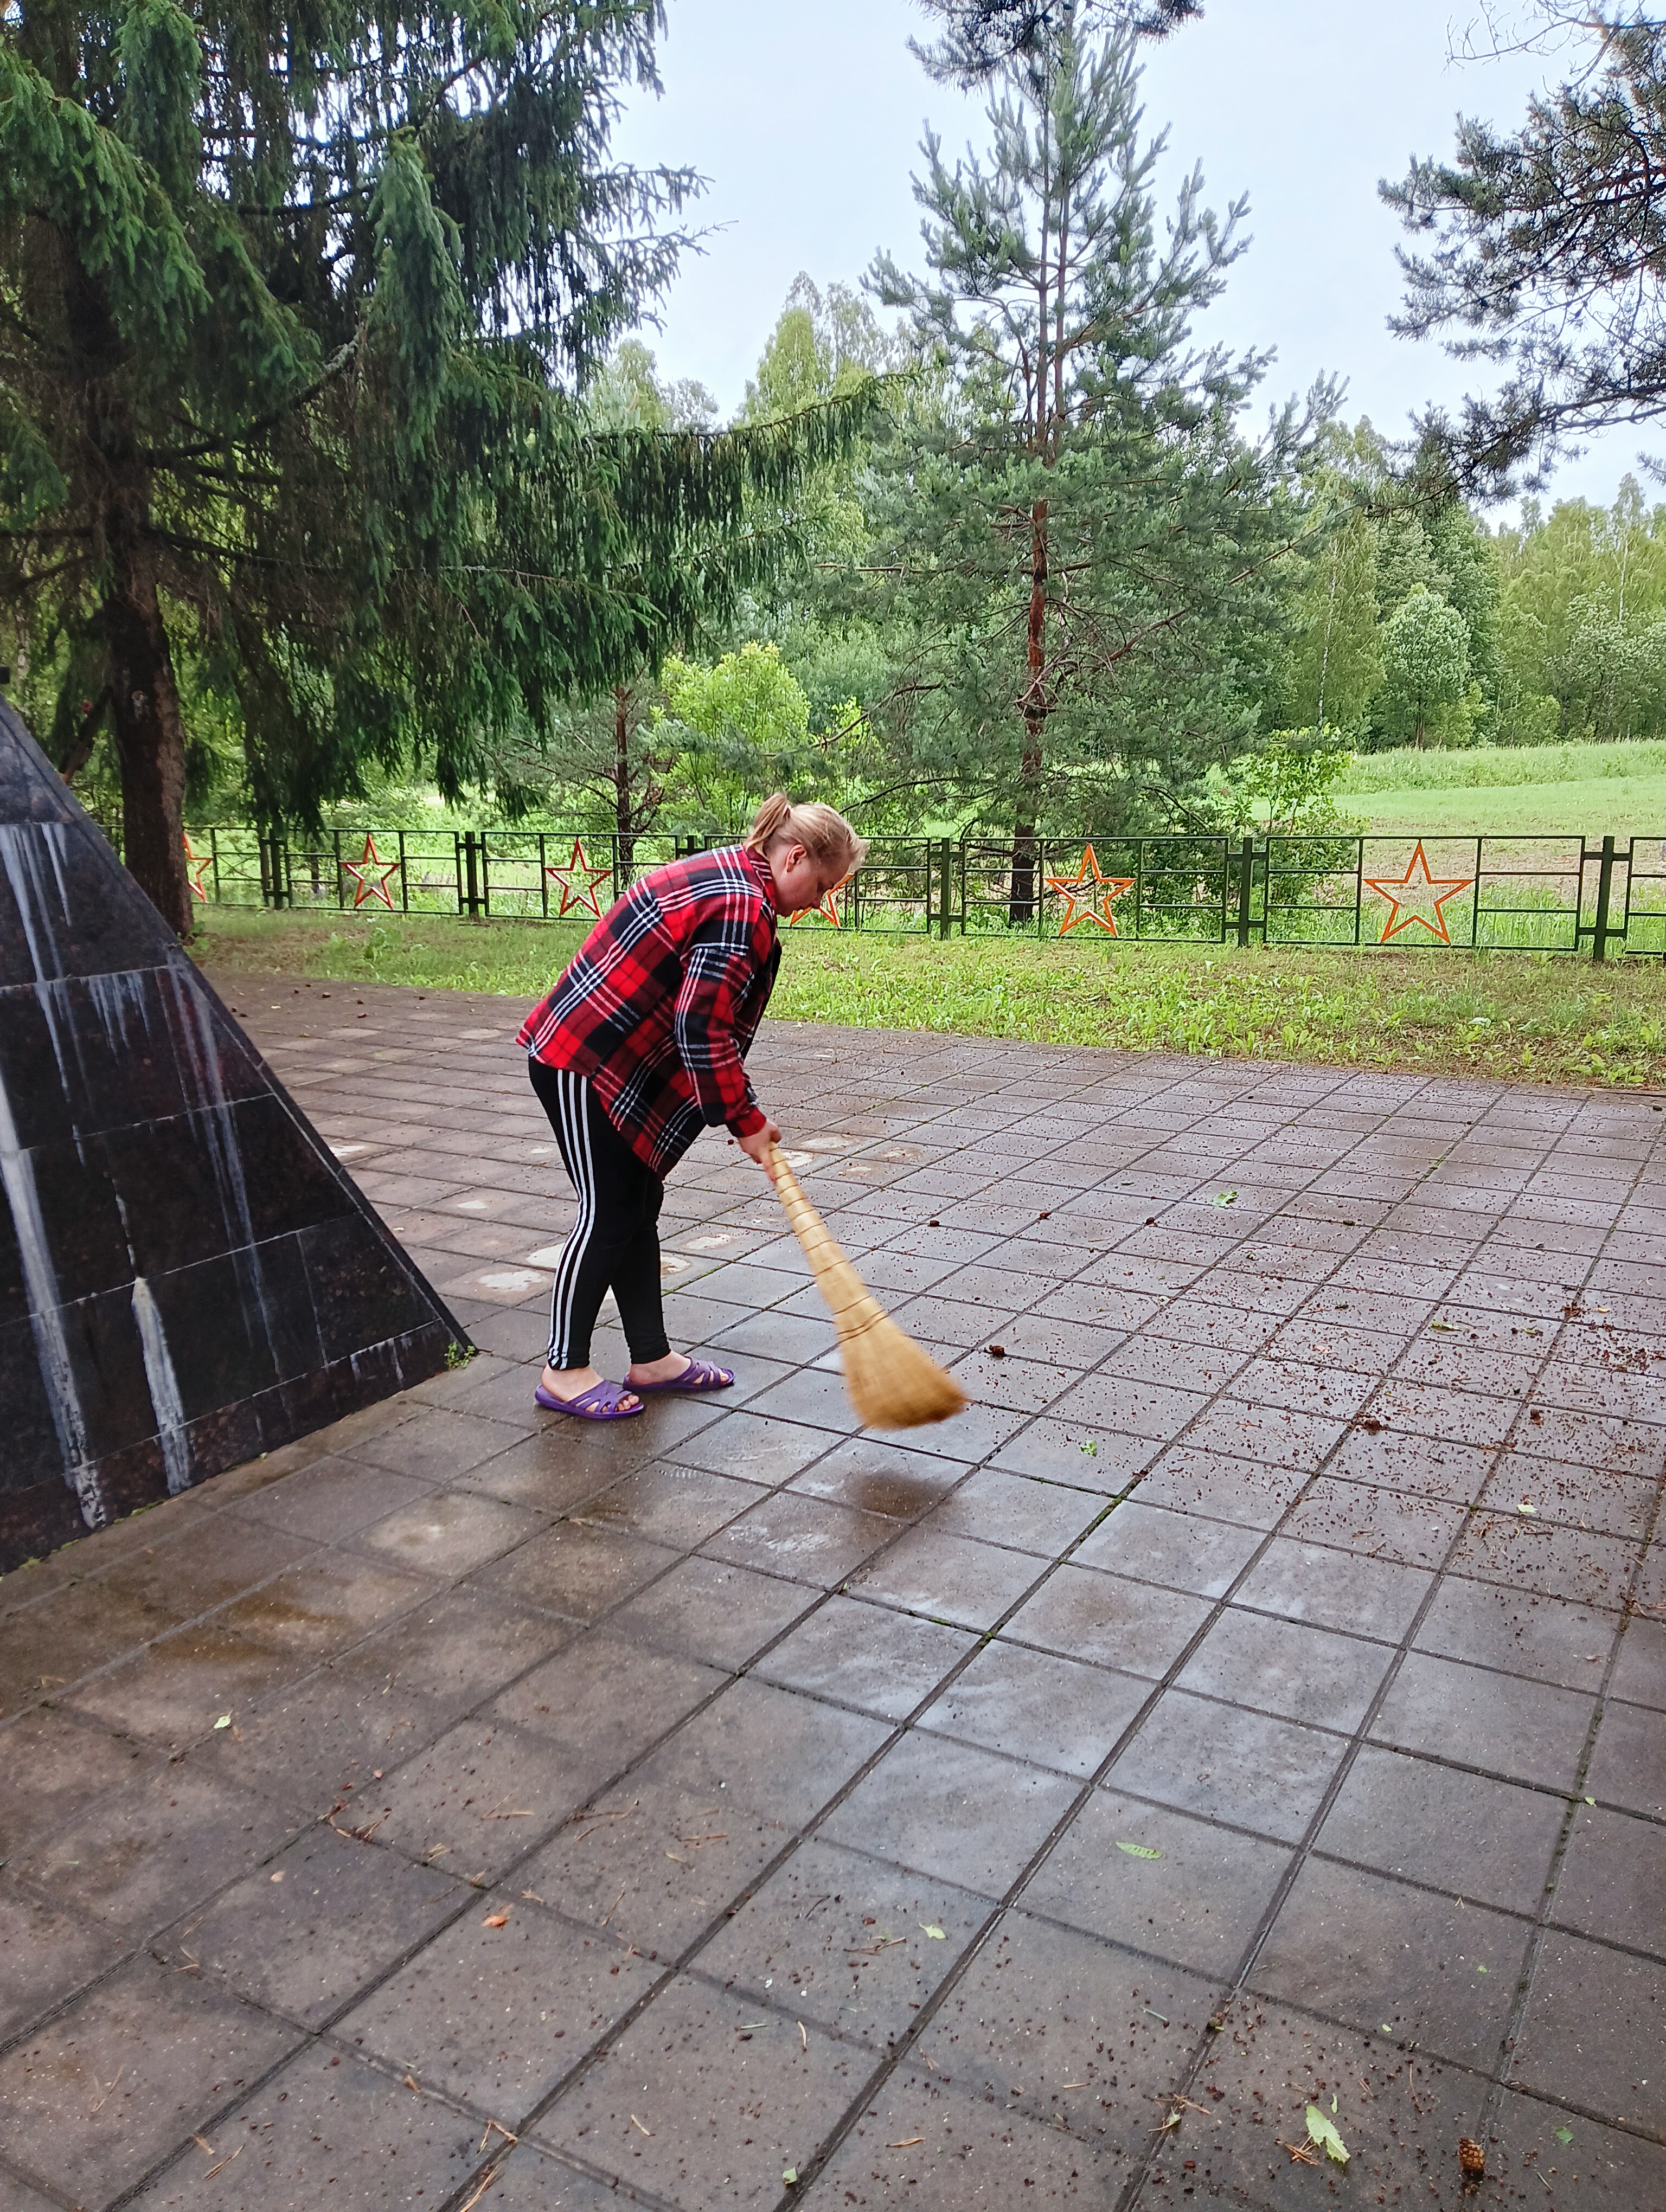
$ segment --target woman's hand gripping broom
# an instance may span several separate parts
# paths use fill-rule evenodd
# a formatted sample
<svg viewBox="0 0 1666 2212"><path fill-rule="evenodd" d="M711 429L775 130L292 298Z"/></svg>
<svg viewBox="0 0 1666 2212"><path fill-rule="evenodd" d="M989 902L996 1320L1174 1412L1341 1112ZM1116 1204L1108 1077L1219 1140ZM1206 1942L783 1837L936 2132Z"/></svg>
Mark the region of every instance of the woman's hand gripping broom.
<svg viewBox="0 0 1666 2212"><path fill-rule="evenodd" d="M968 1402L958 1385L884 1313L807 1200L778 1148L770 1146L768 1167L793 1228L836 1322L848 1395L862 1424L884 1428L903 1428L941 1420L961 1410Z"/></svg>

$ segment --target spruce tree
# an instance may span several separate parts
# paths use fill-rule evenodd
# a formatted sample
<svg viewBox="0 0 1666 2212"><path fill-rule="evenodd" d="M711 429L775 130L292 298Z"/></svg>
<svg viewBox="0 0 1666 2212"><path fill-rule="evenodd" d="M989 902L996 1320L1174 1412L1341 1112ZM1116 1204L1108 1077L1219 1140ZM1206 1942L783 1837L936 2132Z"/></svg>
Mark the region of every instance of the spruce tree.
<svg viewBox="0 0 1666 2212"><path fill-rule="evenodd" d="M659 0L468 5L459 13L327 0L298 15L250 0L193 12L178 0L120 0L112 13L62 0L15 0L0 27L0 593L49 609L65 640L65 687L106 706L120 761L126 860L174 928L191 923L180 835L185 742L179 660L229 705L242 732L250 799L261 818L313 820L327 798L354 793L362 766L420 758L455 798L504 732L544 729L557 703L629 677L769 575L795 540L787 500L803 470L841 449L866 405L860 393L797 422L728 434L594 427L575 395L673 270L690 175L610 166L608 125L625 88L652 80Z"/></svg>
<svg viewBox="0 0 1666 2212"><path fill-rule="evenodd" d="M1184 822L1207 767L1248 739L1276 658L1292 471L1303 455L1306 421L1287 410L1258 445L1241 435L1237 419L1264 363L1193 348L1191 319L1217 294L1238 250L1237 208L1223 223L1204 208L1194 173L1160 241L1152 179L1164 141L1142 142L1135 33L1125 26L1098 44L1078 37L1072 9L1061 7L1043 39L1002 67L988 106L991 153L950 166L928 136L927 174L915 182L930 275L916 278L883 254L871 280L884 301L909 309L920 343L955 365L960 400L939 430L881 448L869 592L903 647L897 675L922 776L954 775L1012 827L1011 918L1033 912L1036 836L1048 816L1092 826Z"/></svg>

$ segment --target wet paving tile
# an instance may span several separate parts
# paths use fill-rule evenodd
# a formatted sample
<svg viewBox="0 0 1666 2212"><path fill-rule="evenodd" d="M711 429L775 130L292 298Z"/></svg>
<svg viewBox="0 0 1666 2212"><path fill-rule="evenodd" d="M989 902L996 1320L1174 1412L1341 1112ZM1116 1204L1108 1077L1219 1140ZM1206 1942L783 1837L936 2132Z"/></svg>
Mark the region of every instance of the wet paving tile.
<svg viewBox="0 0 1666 2212"><path fill-rule="evenodd" d="M836 1595L809 1615L757 1662L751 1671L761 1678L860 1708L887 1719L899 1722L919 1705L978 1643L975 1632L895 1611L888 1606Z"/></svg>
<svg viewBox="0 0 1666 2212"><path fill-rule="evenodd" d="M349 2002L357 1990L428 1940L474 1896L465 1882L435 1868L419 1868L324 1822L181 1923L168 1944L173 1963L196 1960L200 1971L258 2003L310 2027L319 2026Z"/></svg>
<svg viewBox="0 0 1666 2212"><path fill-rule="evenodd" d="M976 1748L923 1735L910 1735L891 1748L822 1825L825 1837L986 1895L1000 1896L1074 1800L1076 1784Z"/></svg>
<svg viewBox="0 0 1666 2212"><path fill-rule="evenodd" d="M1359 1725L1395 1656L1391 1646L1293 1621L1232 1607L1226 1607L1211 1624L1203 1643L1177 1678L1179 1687L1252 1706L1280 1717L1349 1732Z"/></svg>
<svg viewBox="0 0 1666 2212"><path fill-rule="evenodd" d="M177 2161L136 2200L151 2212L277 2212L310 2200L321 2185L337 2202L361 2212L406 2212L409 2207L445 2202L479 2164L480 2123L435 2099L412 2093L400 2078L316 2045L291 2060L213 2130L211 2139L186 2141Z"/></svg>
<svg viewBox="0 0 1666 2212"><path fill-rule="evenodd" d="M1163 1692L1131 1742L1121 1753L1106 1780L1116 1790L1294 1844L1301 1841L1348 1746L1346 1737L1171 1688Z"/></svg>
<svg viewBox="0 0 1666 2212"><path fill-rule="evenodd" d="M302 2039L302 2033L245 2002L221 1984L177 1973L143 1954L0 2058L0 2145L16 2164L60 2196L101 2201L137 2182L193 2130L202 2128Z"/></svg>
<svg viewBox="0 0 1666 2212"><path fill-rule="evenodd" d="M699 1954L700 1976L827 2031L884 2048L897 2040L991 1917L992 1900L943 1881L817 1838L804 1846L746 1900Z"/></svg>
<svg viewBox="0 0 1666 2212"><path fill-rule="evenodd" d="M1096 1772L1151 1692L1149 1681L1001 1641L987 1644L918 1720L920 1729L990 1748L1080 1778Z"/></svg>
<svg viewBox="0 0 1666 2212"><path fill-rule="evenodd" d="M1272 1905L1292 1856L1287 1849L1117 1794L1114 1786L1097 1791L1025 1888L1024 1909L1207 1976L1222 1987L1229 1984L1254 1933Z"/></svg>
<svg viewBox="0 0 1666 2212"><path fill-rule="evenodd" d="M761 2009L745 1999L684 1978L661 1991L593 2069L538 2123L538 2139L572 2151L628 2186L666 2202L692 2205L763 2206L780 2202L784 2173L808 2157L861 2089L873 2060L861 2045L800 2035L792 2017Z"/></svg>
<svg viewBox="0 0 1666 2212"><path fill-rule="evenodd" d="M1003 1638L1154 1679L1168 1670L1210 1614L1206 1600L1102 1571L1067 1565L1055 1570L1040 1590L1015 1613L1002 1632Z"/></svg>
<svg viewBox="0 0 1666 2212"><path fill-rule="evenodd" d="M1043 1571L1041 1563L1029 1554L938 1530L927 1522L906 1533L874 1564L853 1578L852 1588L860 1595L964 1628L988 1629L1019 1598Z"/></svg>
<svg viewBox="0 0 1666 2212"><path fill-rule="evenodd" d="M1371 1725L1372 1740L1557 1790L1571 1788L1580 1763L1594 1707L1594 1694L1583 1694L1415 1652L1406 1658Z"/></svg>
<svg viewBox="0 0 1666 2212"><path fill-rule="evenodd" d="M1554 1792L1499 1782L1439 1763L1367 1747L1359 1751L1316 1839L1316 1850L1466 1899L1531 1916L1541 1904L1566 1813L1566 1801Z"/></svg>
<svg viewBox="0 0 1666 2212"><path fill-rule="evenodd" d="M657 1972L602 1929L586 1929L519 1897L513 1885L504 1893L474 1893L472 1906L338 2024L338 2039L435 2089L514 2125L585 2057L617 2019L654 1985Z"/></svg>
<svg viewBox="0 0 1666 2212"><path fill-rule="evenodd" d="M1375 2027L1392 2027L1395 2038L1463 2064L1490 2066L1509 2017L1529 1930L1524 1921L1315 1858L1302 1867L1251 1972L1251 1990L1368 2033Z"/></svg>
<svg viewBox="0 0 1666 2212"><path fill-rule="evenodd" d="M1539 1955L1510 2071L1512 2082L1572 2104L1615 2124L1629 2120L1658 2138L1666 2135L1666 2087L1657 2063L1663 2007L1666 2007L1666 1966L1578 1936L1554 1931L1547 1934Z"/></svg>

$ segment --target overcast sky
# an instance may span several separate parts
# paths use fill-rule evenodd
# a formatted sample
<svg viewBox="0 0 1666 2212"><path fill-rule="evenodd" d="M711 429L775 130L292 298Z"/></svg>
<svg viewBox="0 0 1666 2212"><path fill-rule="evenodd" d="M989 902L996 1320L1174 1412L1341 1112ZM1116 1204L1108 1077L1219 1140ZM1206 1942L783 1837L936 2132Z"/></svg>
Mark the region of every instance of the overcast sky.
<svg viewBox="0 0 1666 2212"><path fill-rule="evenodd" d="M1432 399L1455 401L1477 370L1389 335L1385 320L1398 303L1397 223L1376 197L1378 179L1402 175L1411 155L1449 153L1458 110L1513 125L1547 65L1529 57L1453 64L1447 56L1472 19L1444 0L1408 0L1379 9L1330 0L1210 0L1206 15L1149 52L1144 91L1149 130L1170 129L1170 180L1201 161L1213 206L1247 193L1253 243L1200 332L1232 345L1277 348L1266 392L1280 398L1329 370L1347 380L1347 410L1398 435L1412 410ZM906 49L921 21L909 0L668 0L669 31L661 52L665 98L635 103L615 137L618 152L636 162L691 163L711 181L696 220L714 231L665 301L662 333L645 332L665 374L700 379L728 413L738 403L794 275L855 283L880 246L917 267L919 219L909 182L927 118L952 150L984 139L979 106L929 82ZM1560 472L1554 493L1608 501L1643 441L1635 430L1616 433Z"/></svg>

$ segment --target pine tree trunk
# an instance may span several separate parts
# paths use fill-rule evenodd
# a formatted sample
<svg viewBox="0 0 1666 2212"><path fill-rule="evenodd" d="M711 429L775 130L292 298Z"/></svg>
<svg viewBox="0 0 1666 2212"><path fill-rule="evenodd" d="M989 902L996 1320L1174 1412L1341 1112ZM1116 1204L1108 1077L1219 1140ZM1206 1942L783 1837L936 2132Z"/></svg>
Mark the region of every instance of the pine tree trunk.
<svg viewBox="0 0 1666 2212"><path fill-rule="evenodd" d="M1043 757L1045 708L1043 690L1045 671L1044 612L1048 568L1047 501L1035 503L1031 516L1031 586L1028 617L1027 683L1023 702L1025 732L1012 859L1009 922L1026 926L1035 915L1037 835Z"/></svg>
<svg viewBox="0 0 1666 2212"><path fill-rule="evenodd" d="M111 714L122 774L124 857L126 866L175 933L186 939L194 927L184 849L185 736L175 679L153 571L133 523L122 517L109 532L113 582L101 611L111 666Z"/></svg>

